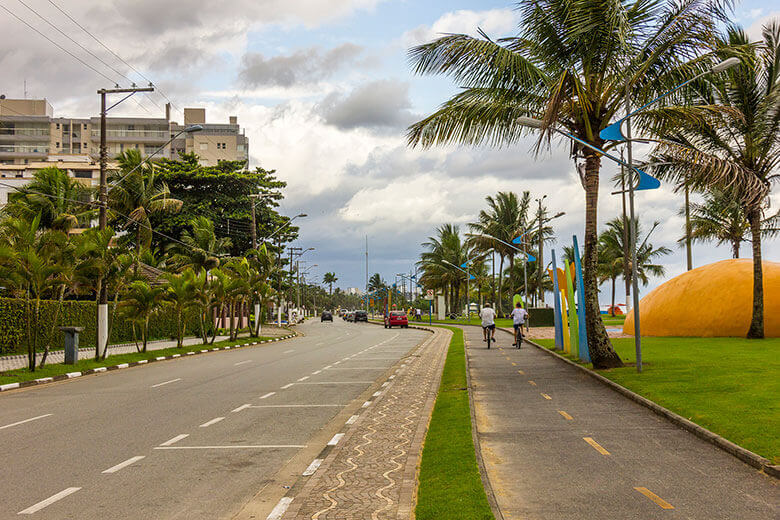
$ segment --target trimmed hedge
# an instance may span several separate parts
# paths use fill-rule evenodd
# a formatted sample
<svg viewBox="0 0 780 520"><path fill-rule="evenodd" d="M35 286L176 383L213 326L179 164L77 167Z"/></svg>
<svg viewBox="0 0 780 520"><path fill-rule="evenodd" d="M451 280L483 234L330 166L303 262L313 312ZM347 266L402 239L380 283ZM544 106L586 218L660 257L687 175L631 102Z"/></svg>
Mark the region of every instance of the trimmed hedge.
<svg viewBox="0 0 780 520"><path fill-rule="evenodd" d="M26 353L26 325L24 309L25 303L22 299L0 298L0 354L9 354ZM65 300L56 326L77 326L85 328L79 336L79 347L94 346L96 341L96 303L92 301L83 301ZM149 340L176 338L177 321L174 313L162 312L150 318ZM39 331L39 350L43 349L43 341L50 330L59 301L43 300L40 308ZM133 342L132 324L118 316L114 319L109 344ZM197 315L193 313L186 318L186 335L199 335L199 327ZM57 329L52 346L56 351L64 346L63 333ZM109 313L113 305L109 303ZM34 300L30 308L34 308Z"/></svg>
<svg viewBox="0 0 780 520"><path fill-rule="evenodd" d="M554 308L532 308L529 310L530 318L529 327L554 327Z"/></svg>

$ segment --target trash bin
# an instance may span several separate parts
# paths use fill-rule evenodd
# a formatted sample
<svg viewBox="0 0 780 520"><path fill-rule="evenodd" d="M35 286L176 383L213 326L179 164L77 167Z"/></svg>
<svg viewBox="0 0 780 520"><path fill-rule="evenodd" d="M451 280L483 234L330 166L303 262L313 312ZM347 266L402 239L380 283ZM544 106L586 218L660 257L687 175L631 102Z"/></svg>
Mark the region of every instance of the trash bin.
<svg viewBox="0 0 780 520"><path fill-rule="evenodd" d="M64 332L65 354L64 364L75 364L78 360L78 343L79 333L83 331L83 327L59 327Z"/></svg>

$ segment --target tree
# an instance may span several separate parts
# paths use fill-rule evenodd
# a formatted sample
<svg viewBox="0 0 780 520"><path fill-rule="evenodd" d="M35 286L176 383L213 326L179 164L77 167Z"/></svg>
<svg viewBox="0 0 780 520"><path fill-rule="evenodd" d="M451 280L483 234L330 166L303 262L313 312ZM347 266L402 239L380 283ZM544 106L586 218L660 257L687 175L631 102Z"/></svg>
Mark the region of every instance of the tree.
<svg viewBox="0 0 780 520"><path fill-rule="evenodd" d="M450 311L456 305L460 298L460 287L465 281L465 274L455 266L461 266L470 256L469 248L461 239L458 225L445 224L437 228L437 236L428 237L428 241L421 245L428 250L421 254L420 259L417 264L422 272L420 283L427 288L443 290L445 294L445 304Z"/></svg>
<svg viewBox="0 0 780 520"><path fill-rule="evenodd" d="M8 203L5 207L5 212L9 215L28 220L32 220L36 215L40 215L40 229L54 229L68 233L95 213L89 207L90 190L77 180L68 176L67 172L55 167L48 167L35 171L31 181L17 192L11 192L8 196Z"/></svg>
<svg viewBox="0 0 780 520"><path fill-rule="evenodd" d="M368 289L369 292L374 292L387 287L386 283L381 277L380 273L375 273L369 278Z"/></svg>
<svg viewBox="0 0 780 520"><path fill-rule="evenodd" d="M146 352L147 348L149 325L149 321L152 316L159 311L163 301L165 289L163 287L153 286L142 280L134 280L129 286L120 305L120 312L124 318L133 323L133 329L135 334L135 326L139 327L141 335L142 347L139 350L136 342L136 346L139 351Z"/></svg>
<svg viewBox="0 0 780 520"><path fill-rule="evenodd" d="M335 274L334 272L327 272L323 277L323 283L328 284L329 286L329 294L332 295L332 286L338 279Z"/></svg>
<svg viewBox="0 0 780 520"><path fill-rule="evenodd" d="M167 185L158 178L154 164L143 163L143 158L138 150L132 149L124 152L116 158L121 169L111 175L111 190L109 200L109 207L120 214L115 219L117 228L135 232L135 247L138 254L143 249L151 248L153 229L150 216L156 213L163 214L177 213L182 207L182 201L172 197ZM120 215L127 215L127 220Z"/></svg>
<svg viewBox="0 0 780 520"><path fill-rule="evenodd" d="M521 17L519 36L495 41L483 34L478 38L462 34L450 34L411 49L410 56L415 73L448 75L464 87L436 112L411 126L408 135L409 144L427 147L451 143L500 146L516 144L526 130L516 121L519 116L534 116L542 120L542 131L536 146L536 153L549 144L556 128L564 129L583 141L600 148L605 144L598 133L625 110L624 94L629 91L633 101L640 106L679 81L709 68L712 61L701 57L703 48L711 41L719 20L725 16L720 2L690 0L685 2L629 0L619 2L542 0L522 0L516 5ZM622 366L622 361L612 348L600 315L598 296L597 241L597 211L601 155L590 148L572 144L572 156L584 162L583 185L585 189L584 277L588 347L595 369ZM693 118L698 110L677 108L655 113L658 117Z"/></svg>
<svg viewBox="0 0 780 520"><path fill-rule="evenodd" d="M192 268L188 267L179 274L171 273L167 273L163 276L166 281L165 290L163 294L163 299L172 309L176 315L177 323L177 348L183 347L183 339L186 333L185 313L196 305L196 285L195 281L196 275Z"/></svg>
<svg viewBox="0 0 780 520"><path fill-rule="evenodd" d="M742 205L730 195L720 190L715 189L706 195L702 203L690 203L691 221L691 241L707 243L714 241L716 245L729 244L732 254L732 258L740 258L740 246L743 241L750 241L750 224ZM780 231L780 211L762 221L761 234L763 238L774 236ZM678 242L684 242L686 237L683 236ZM684 208L680 213L684 215Z"/></svg>
<svg viewBox="0 0 780 520"><path fill-rule="evenodd" d="M778 106L780 94L780 22L774 21L763 27L763 41L753 45L743 30L732 25L714 47L719 57L737 56L741 61L740 65L720 74L710 75L696 84L691 102L715 106L721 108L710 119L680 122L675 128L660 126L655 131L668 137L656 148L655 157L664 165L657 168L660 175L700 191L719 189L741 205L749 223L753 257L753 289L752 318L746 337L764 338L764 300L761 237L765 206L768 202L772 184L780 178L777 169L780 164L780 120Z"/></svg>
<svg viewBox="0 0 780 520"><path fill-rule="evenodd" d="M231 239L226 237L220 238L216 236L214 223L204 216L199 216L192 219L191 224L191 231L185 230L181 236L180 243L172 243L170 249L173 254L170 264L180 270L190 267L196 272L202 269L208 270L218 267L220 263L219 255L227 254L232 244Z"/></svg>

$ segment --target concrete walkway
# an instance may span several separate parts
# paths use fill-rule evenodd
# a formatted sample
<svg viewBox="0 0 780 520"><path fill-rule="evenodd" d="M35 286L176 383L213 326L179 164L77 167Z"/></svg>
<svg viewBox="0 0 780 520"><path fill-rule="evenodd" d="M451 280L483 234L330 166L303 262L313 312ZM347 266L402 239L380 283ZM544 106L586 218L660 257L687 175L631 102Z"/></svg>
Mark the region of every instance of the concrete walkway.
<svg viewBox="0 0 780 520"><path fill-rule="evenodd" d="M463 327L466 337L467 355L475 408L477 435L487 474L504 519L583 519L588 518L643 519L666 518L705 519L776 519L780 513L780 488L776 481L710 444L679 428L557 359L526 343L520 351L512 347L511 335L497 330L497 347L487 350L479 327Z"/></svg>
<svg viewBox="0 0 780 520"><path fill-rule="evenodd" d="M27 354L12 355L0 357L0 372L28 367ZM136 344L132 343L109 345L109 356L137 352ZM173 340L157 340L147 342L147 351L153 351L176 347L177 342ZM275 326L263 326L260 336L273 337L280 336L287 333L286 329L281 329ZM46 364L64 363L64 350L49 351ZM79 351L79 359L93 358L95 351L94 347L81 347ZM184 339L184 346L200 345L203 341L198 337L189 337ZM215 341L222 341L228 339L228 336L217 336ZM39 364L43 353L39 352L36 358ZM248 334L242 334L242 338Z"/></svg>

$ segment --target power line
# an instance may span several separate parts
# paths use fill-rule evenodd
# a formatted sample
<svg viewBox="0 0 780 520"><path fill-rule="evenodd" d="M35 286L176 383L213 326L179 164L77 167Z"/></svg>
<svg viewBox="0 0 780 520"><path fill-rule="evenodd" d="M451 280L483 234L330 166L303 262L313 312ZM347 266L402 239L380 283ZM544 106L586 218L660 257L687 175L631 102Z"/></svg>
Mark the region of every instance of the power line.
<svg viewBox="0 0 780 520"><path fill-rule="evenodd" d="M84 51L104 65L115 73L132 83L132 81L129 77L106 62L63 31L56 25L36 11L22 0L16 0L21 4L50 26L79 47Z"/></svg>
<svg viewBox="0 0 780 520"><path fill-rule="evenodd" d="M0 5L2 9L32 30L64 52L74 58L85 66L112 83L116 83L114 79L111 78L77 56L63 47L14 13L4 6Z"/></svg>

